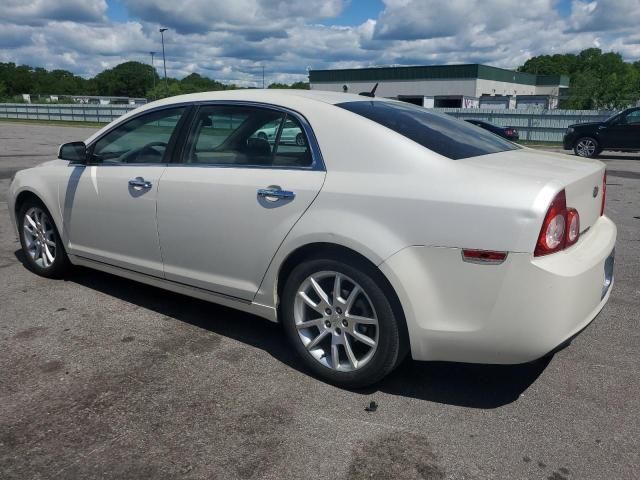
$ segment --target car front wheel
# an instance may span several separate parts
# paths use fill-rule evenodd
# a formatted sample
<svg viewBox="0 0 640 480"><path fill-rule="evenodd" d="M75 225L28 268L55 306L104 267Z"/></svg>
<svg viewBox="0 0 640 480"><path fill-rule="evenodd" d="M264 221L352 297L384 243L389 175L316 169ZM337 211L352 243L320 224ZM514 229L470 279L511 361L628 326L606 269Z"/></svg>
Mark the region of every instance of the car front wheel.
<svg viewBox="0 0 640 480"><path fill-rule="evenodd" d="M22 205L18 214L19 235L26 266L34 272L44 277L55 278L62 276L69 267L69 261L54 223L48 211L39 201L29 200Z"/></svg>
<svg viewBox="0 0 640 480"><path fill-rule="evenodd" d="M578 156L590 158L596 157L600 153L598 141L593 138L589 137L584 137L577 140L574 149L575 154Z"/></svg>
<svg viewBox="0 0 640 480"><path fill-rule="evenodd" d="M282 310L284 327L291 343L309 369L318 376L333 384L350 388L356 388L373 384L391 372L405 355L398 321L384 288L374 274L351 264L331 259L316 259L301 263L291 273L286 282L282 297Z"/></svg>

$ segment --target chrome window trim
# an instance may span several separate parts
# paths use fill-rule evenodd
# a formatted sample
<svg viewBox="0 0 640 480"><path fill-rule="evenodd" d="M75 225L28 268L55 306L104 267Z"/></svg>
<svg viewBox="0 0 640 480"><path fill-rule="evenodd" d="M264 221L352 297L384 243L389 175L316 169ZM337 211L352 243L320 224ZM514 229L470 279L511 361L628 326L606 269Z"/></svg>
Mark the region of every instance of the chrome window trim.
<svg viewBox="0 0 640 480"><path fill-rule="evenodd" d="M190 104L198 107L215 106L238 106L271 109L291 116L299 122L303 129L310 147L312 160L311 164L307 166L288 166L266 165L240 165L208 163L188 163L181 161L167 164L170 167L215 168L256 169L289 170L326 171L324 160L321 153L317 139L314 132L305 116L298 111L282 106L264 102L233 100L210 100L208 101L196 101ZM183 148L187 146L188 139L183 146Z"/></svg>
<svg viewBox="0 0 640 480"><path fill-rule="evenodd" d="M126 166L138 167L143 166L171 166L213 168L236 168L259 169L292 170L326 171L324 160L315 134L309 122L303 114L290 108L265 102L234 100L205 100L203 101L191 101L168 104L144 110L119 121L107 130L87 144L87 150L91 149L98 141L126 122L133 120L141 116L163 110L181 107L196 107L216 105L245 106L272 109L292 116L298 120L304 131L311 149L312 165L302 167L290 166L240 165L208 164L209 163L197 164L185 163L181 161L177 162L147 163L105 164L91 164L85 166L115 167ZM186 146L186 140L183 145L179 145L179 150ZM192 125L186 125L182 127L191 129Z"/></svg>

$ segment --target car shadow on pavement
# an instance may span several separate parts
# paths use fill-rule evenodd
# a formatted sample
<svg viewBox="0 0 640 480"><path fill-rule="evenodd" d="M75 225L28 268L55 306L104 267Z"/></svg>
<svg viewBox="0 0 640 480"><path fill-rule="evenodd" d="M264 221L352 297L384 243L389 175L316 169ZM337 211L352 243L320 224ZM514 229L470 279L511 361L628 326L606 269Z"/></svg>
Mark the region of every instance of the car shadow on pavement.
<svg viewBox="0 0 640 480"><path fill-rule="evenodd" d="M492 409L514 402L533 384L549 364L551 357L546 357L535 361L517 365L493 365L444 362L418 362L409 360L404 362L388 377L376 386L377 390L392 394L427 400L433 402L480 409Z"/></svg>
<svg viewBox="0 0 640 480"><path fill-rule="evenodd" d="M636 161L640 160L640 155L623 155L612 153L603 153L594 158L597 160L613 160L632 161Z"/></svg>
<svg viewBox="0 0 640 480"><path fill-rule="evenodd" d="M263 350L279 361L294 369L309 374L295 354L289 347L279 324L239 311L90 269L75 267L64 281L69 281L174 319ZM378 391L400 396L405 396L428 401L480 409L496 408L514 402L534 382L547 366L550 360L544 359L526 364L511 366L484 365L442 362L418 362L408 359L382 381L371 388L352 390L355 394L372 395ZM14 254L24 265L22 252L18 250Z"/></svg>

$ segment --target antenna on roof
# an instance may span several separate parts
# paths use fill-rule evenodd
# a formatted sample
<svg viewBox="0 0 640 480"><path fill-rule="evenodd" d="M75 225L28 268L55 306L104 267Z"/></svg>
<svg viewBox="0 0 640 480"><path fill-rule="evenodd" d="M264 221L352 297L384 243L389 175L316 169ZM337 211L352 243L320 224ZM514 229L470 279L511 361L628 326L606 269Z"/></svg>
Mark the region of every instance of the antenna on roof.
<svg viewBox="0 0 640 480"><path fill-rule="evenodd" d="M378 86L378 83L376 83L370 92L360 92L359 95L373 98L374 96L375 98L375 93Z"/></svg>

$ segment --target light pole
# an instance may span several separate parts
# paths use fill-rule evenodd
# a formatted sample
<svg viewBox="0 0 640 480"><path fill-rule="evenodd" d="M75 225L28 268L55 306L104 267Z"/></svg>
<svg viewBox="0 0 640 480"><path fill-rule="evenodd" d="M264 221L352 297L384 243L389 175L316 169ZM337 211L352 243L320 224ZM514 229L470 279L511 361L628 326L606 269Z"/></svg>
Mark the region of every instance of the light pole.
<svg viewBox="0 0 640 480"><path fill-rule="evenodd" d="M152 87L154 91L155 89L155 76L156 74L154 62L154 56L156 52L152 51L150 51L151 58L152 74Z"/></svg>
<svg viewBox="0 0 640 480"><path fill-rule="evenodd" d="M164 75L165 85L167 96L168 94L168 85L167 80L166 65L165 50L164 43L164 39L163 35L166 30L168 30L169 29L165 27L161 27L159 30L160 34L161 32L162 50L163 55Z"/></svg>
<svg viewBox="0 0 640 480"><path fill-rule="evenodd" d="M265 87L265 82L264 69L264 65L262 65L262 89L266 88Z"/></svg>

